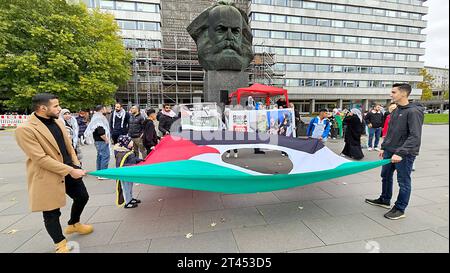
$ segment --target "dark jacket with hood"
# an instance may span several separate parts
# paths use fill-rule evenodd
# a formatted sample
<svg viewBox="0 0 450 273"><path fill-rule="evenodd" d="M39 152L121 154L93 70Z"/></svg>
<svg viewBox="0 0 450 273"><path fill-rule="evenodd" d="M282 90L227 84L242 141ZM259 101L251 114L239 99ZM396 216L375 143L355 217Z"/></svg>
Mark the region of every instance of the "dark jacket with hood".
<svg viewBox="0 0 450 273"><path fill-rule="evenodd" d="M399 106L391 113L391 117L388 126L388 131L385 139L381 145L382 149L393 153L402 157L409 155L417 156L419 153L421 142L422 127L424 119L424 109L420 104L410 103L404 106Z"/></svg>

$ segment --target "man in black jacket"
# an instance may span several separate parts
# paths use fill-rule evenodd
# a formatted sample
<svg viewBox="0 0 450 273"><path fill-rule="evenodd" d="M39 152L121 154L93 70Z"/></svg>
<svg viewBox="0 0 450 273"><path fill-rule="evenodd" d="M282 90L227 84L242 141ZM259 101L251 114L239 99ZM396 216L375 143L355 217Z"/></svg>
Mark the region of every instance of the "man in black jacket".
<svg viewBox="0 0 450 273"><path fill-rule="evenodd" d="M144 129L144 123L145 119L140 112L140 110L139 106L135 105L130 108L131 113L129 122L129 126L128 135L132 138L133 144L133 149L136 156L139 157L139 152L143 153L142 154L142 158L145 158L147 154L146 150L142 142L142 137Z"/></svg>
<svg viewBox="0 0 450 273"><path fill-rule="evenodd" d="M144 147L146 148L147 153L148 155L153 148L153 147L157 145L158 143L159 138L157 133L155 124L156 118L156 112L154 109L150 109L148 110L147 111L147 118L144 122L144 130L142 138Z"/></svg>
<svg viewBox="0 0 450 273"><path fill-rule="evenodd" d="M383 124L383 115L381 112L381 105L377 105L366 115L365 120L369 129L369 137L368 150L371 151L374 149L378 151L380 151L379 150L378 146L382 130ZM373 139L375 136L375 144L373 143Z"/></svg>
<svg viewBox="0 0 450 273"><path fill-rule="evenodd" d="M124 110L121 103L116 103L115 106L115 110L111 115L110 124L111 132L111 136L113 141L113 145L117 143L117 140L120 135L126 135L128 134L129 122L130 117L129 113Z"/></svg>
<svg viewBox="0 0 450 273"><path fill-rule="evenodd" d="M391 163L383 166L381 174L382 180L382 194L377 200L366 199L366 203L379 206L386 208L390 208L390 201L392 197L393 185L393 177L394 171L397 171L397 178L399 186L399 193L395 204L390 211L384 215L386 218L394 220L405 217L405 210L409 202L411 191L411 172L414 161L419 152L421 141L422 126L424 118L423 107L414 103L409 103L408 97L411 92L411 85L406 84L394 84L391 92L391 96L394 102L398 105L391 115L387 134L382 146L379 156L385 159L391 159Z"/></svg>
<svg viewBox="0 0 450 273"><path fill-rule="evenodd" d="M170 130L173 123L177 118L177 117L176 113L172 110L170 105L168 104L164 104L161 113L159 120L159 129L161 132L163 136L170 134Z"/></svg>

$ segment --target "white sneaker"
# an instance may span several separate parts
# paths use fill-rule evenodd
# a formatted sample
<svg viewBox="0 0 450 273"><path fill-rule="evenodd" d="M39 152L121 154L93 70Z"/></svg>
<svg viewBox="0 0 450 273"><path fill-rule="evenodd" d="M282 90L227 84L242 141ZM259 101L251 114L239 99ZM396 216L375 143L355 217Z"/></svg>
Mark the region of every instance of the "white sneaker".
<svg viewBox="0 0 450 273"><path fill-rule="evenodd" d="M370 147L369 146L368 151L372 151L374 149Z"/></svg>
<svg viewBox="0 0 450 273"><path fill-rule="evenodd" d="M375 148L376 151L380 151L380 148Z"/></svg>
<svg viewBox="0 0 450 273"><path fill-rule="evenodd" d="M235 153L234 156L234 158L238 158L238 153Z"/></svg>
<svg viewBox="0 0 450 273"><path fill-rule="evenodd" d="M230 158L230 153L227 153L226 156L226 158Z"/></svg>

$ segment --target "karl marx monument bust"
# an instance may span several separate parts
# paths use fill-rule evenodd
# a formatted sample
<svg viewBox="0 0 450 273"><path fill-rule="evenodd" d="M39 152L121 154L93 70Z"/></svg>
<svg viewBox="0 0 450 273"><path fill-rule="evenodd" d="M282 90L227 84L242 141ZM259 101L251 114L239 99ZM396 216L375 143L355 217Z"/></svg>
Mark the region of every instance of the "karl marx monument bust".
<svg viewBox="0 0 450 273"><path fill-rule="evenodd" d="M203 11L186 29L197 45L199 62L206 71L218 71L222 70L235 71L243 71L248 67L253 58L252 47L252 36L246 13L232 4L224 2L220 2Z"/></svg>

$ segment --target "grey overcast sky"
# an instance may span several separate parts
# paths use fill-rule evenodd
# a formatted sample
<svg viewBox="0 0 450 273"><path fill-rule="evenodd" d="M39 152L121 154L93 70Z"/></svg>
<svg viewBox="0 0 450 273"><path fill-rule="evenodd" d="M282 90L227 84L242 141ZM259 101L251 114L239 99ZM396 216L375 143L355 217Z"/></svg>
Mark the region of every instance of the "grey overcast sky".
<svg viewBox="0 0 450 273"><path fill-rule="evenodd" d="M429 7L428 14L423 18L428 21L427 23L427 27L423 33L427 35L426 42L421 46L426 49L425 54L421 60L425 61L425 66L444 67L449 67L449 0L427 0L424 5Z"/></svg>

